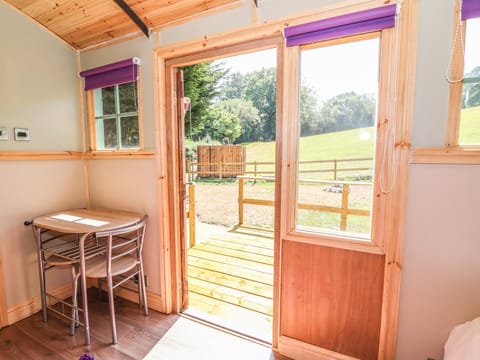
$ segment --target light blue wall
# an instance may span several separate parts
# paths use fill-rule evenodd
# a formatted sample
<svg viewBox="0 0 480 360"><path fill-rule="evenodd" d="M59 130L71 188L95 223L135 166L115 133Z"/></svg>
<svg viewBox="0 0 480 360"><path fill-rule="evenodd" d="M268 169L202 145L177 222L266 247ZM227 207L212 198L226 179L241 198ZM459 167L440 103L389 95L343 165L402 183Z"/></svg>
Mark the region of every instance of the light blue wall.
<svg viewBox="0 0 480 360"><path fill-rule="evenodd" d="M79 97L76 66L76 52L38 25L4 3L0 1L0 42L2 50L0 57L0 101L1 105L0 120L0 127L8 127L9 141L0 141L0 150L81 150L81 140L79 106ZM31 141L13 141L13 127L29 128Z"/></svg>

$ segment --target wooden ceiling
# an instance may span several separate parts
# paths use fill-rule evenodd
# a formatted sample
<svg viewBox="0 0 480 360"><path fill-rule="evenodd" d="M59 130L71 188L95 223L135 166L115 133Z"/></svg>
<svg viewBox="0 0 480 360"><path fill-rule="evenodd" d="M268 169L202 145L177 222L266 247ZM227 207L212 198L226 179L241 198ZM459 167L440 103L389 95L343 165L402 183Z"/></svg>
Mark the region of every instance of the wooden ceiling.
<svg viewBox="0 0 480 360"><path fill-rule="evenodd" d="M149 32L170 26L177 23L184 22L193 17L207 14L215 11L219 11L240 5L243 0L4 0L8 3L49 30L74 48L80 50L106 43L139 36L145 36L138 24L116 3L124 3L138 18L147 28Z"/></svg>

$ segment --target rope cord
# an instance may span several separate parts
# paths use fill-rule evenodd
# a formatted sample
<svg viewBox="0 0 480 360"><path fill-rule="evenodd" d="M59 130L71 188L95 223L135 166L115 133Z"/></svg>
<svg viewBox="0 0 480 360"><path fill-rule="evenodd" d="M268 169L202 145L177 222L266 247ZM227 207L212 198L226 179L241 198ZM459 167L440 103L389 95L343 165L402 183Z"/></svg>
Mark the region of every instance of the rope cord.
<svg viewBox="0 0 480 360"><path fill-rule="evenodd" d="M462 12L462 4L463 4L462 0L459 0L459 7L457 23L456 29L452 45L449 62L447 68L446 74L446 78L447 82L451 84L458 83L462 82L464 79L464 75L461 75L461 78L457 79L451 79L451 69L455 50L457 43L458 38L460 38L461 51L462 59L466 58L465 57L465 40L463 34L463 24L461 16Z"/></svg>
<svg viewBox="0 0 480 360"><path fill-rule="evenodd" d="M399 69L399 59L400 35L401 31L400 26L401 8L403 1L400 1L397 5L395 33L394 60L394 66L392 86L394 90L394 96L392 116L391 121L385 123L386 127L385 136L386 141L384 146L379 178L379 184L380 192L384 194L390 193L394 187L397 179L396 168L394 165L395 161L395 150L394 152L396 137L396 123L397 109L398 89L397 89ZM388 140L392 138L390 161L391 165L390 172L390 183L387 187L386 182L385 170L387 161ZM391 132L391 136L387 135ZM390 132L388 131L390 126Z"/></svg>

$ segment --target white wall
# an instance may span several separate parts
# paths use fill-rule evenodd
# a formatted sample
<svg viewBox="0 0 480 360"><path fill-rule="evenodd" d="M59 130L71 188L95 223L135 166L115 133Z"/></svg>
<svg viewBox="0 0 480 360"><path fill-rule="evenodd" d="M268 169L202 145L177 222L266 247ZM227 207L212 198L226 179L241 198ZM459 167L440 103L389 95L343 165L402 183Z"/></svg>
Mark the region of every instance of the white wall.
<svg viewBox="0 0 480 360"><path fill-rule="evenodd" d="M24 303L35 297L40 296L38 273L38 264L36 256L36 248L31 228L23 225L24 221L43 214L63 209L85 207L85 197L83 164L81 160L72 161L55 160L53 161L0 161L0 177L1 181L0 192L0 254L2 261L8 308ZM47 284L52 288L68 282L51 275ZM68 274L64 279L69 279Z"/></svg>
<svg viewBox="0 0 480 360"><path fill-rule="evenodd" d="M145 272L148 277L148 283L147 288L149 292L160 294L159 237L158 233L157 200L155 160L92 160L88 162L89 186L89 191L92 207L104 207L149 214L143 253Z"/></svg>
<svg viewBox="0 0 480 360"><path fill-rule="evenodd" d="M76 52L67 46L41 27L4 3L0 1L0 43L2 48L0 59L0 100L1 105L0 127L8 127L9 141L0 141L0 150L33 150L37 151L50 150L81 150L78 80L76 68ZM31 141L13 141L13 127L29 128Z"/></svg>
<svg viewBox="0 0 480 360"><path fill-rule="evenodd" d="M0 150L45 151L82 150L81 141L78 82L76 67L76 52L42 28L0 1L0 43L2 47L0 59L0 127L7 126L9 131L9 141L0 141ZM24 220L52 211L64 208L86 207L84 183L83 161L43 160L39 161L0 161L0 254L5 277L6 301L9 308L26 303L40 294L35 245L31 229L23 225ZM13 127L25 127L30 129L31 142L13 141ZM51 288L65 282L57 277L48 282Z"/></svg>

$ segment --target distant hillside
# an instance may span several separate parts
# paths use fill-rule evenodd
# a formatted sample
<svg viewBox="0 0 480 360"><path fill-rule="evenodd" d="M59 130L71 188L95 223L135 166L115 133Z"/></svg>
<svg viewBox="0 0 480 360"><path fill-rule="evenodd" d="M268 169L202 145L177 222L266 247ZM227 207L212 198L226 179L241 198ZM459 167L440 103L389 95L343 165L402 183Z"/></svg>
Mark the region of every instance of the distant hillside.
<svg viewBox="0 0 480 360"><path fill-rule="evenodd" d="M301 161L320 160L348 158L367 157L371 157L374 146L374 127L357 129L305 137L300 138L300 151ZM254 161L265 162L273 161L275 157L275 142L258 142L256 143L251 143L246 146L247 156L247 161L250 162Z"/></svg>

